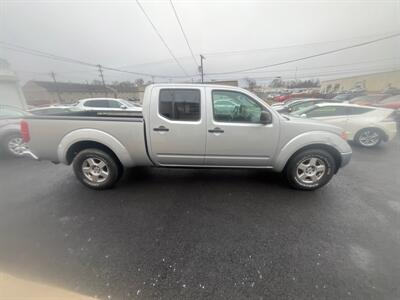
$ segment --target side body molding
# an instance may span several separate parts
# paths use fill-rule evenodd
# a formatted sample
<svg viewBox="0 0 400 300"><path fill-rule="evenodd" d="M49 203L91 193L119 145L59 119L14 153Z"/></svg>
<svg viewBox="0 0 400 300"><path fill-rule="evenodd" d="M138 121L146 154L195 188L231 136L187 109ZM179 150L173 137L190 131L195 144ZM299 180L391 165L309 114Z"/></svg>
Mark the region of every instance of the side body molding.
<svg viewBox="0 0 400 300"><path fill-rule="evenodd" d="M87 141L97 142L106 146L112 150L124 166L133 166L134 164L133 160L131 156L125 146L118 141L115 137L105 132L99 130L93 129L79 129L71 132L64 136L59 145L57 151L58 158L61 163L67 164L67 152L69 148L73 145L78 142L89 142Z"/></svg>
<svg viewBox="0 0 400 300"><path fill-rule="evenodd" d="M351 153L351 149L347 142L342 139L341 137L336 134L324 131L312 131L303 133L295 137L281 147L280 151L277 153L274 166L274 170L281 172L284 168L287 162L294 153L304 147L309 146L315 144L321 144L333 147L340 153Z"/></svg>

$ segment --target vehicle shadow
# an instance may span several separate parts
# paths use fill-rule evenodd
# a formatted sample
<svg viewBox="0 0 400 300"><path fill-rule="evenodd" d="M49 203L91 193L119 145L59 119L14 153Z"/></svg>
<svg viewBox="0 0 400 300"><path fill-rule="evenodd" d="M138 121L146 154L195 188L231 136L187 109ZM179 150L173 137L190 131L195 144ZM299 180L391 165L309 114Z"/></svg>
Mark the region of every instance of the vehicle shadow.
<svg viewBox="0 0 400 300"><path fill-rule="evenodd" d="M262 240L277 239L276 234L281 228L289 228L297 219L307 227L319 223L322 211L330 211L329 197L334 197L336 186L328 186L314 192L303 192L290 189L280 174L262 170L228 169L136 168L128 169L114 189L102 191L90 190L79 183L67 167L61 167L59 173L50 175L46 172L42 173L43 182L49 182L50 178L60 176L50 185L44 183L29 190L30 195L24 205L10 204L4 207L15 212L1 215L0 224L0 269L9 273L33 278L75 291L104 298L111 294L115 298L125 299L127 292L134 293L140 288L145 293L142 283L160 277L167 278L160 290L180 280L180 273L174 273L162 262L165 257L172 263L176 263L189 276L198 276L191 268L192 252L199 265L208 260L202 249L211 249L217 253L233 255L238 247L246 254L249 248L257 248L261 256L263 249ZM238 261L235 266L240 269L245 267ZM125 278L133 283L127 287ZM146 295L151 298L151 287ZM209 270L216 271L211 263ZM179 286L175 285L175 291L179 291Z"/></svg>

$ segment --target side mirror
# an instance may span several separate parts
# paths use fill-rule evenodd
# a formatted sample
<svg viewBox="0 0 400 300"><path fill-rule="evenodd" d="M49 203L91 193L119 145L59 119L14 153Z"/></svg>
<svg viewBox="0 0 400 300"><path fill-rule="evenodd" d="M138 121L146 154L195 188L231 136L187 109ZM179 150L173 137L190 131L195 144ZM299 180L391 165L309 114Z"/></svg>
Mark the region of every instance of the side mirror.
<svg viewBox="0 0 400 300"><path fill-rule="evenodd" d="M119 107L122 109L127 109L127 106L123 104Z"/></svg>
<svg viewBox="0 0 400 300"><path fill-rule="evenodd" d="M272 122L272 114L268 111L261 111L260 118L260 123L265 125L273 123Z"/></svg>

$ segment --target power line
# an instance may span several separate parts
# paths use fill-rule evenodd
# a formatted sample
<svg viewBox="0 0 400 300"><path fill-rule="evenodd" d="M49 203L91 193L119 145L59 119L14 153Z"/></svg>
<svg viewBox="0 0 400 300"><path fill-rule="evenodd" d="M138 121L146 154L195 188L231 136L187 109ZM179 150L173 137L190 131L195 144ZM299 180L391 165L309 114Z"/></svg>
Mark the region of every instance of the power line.
<svg viewBox="0 0 400 300"><path fill-rule="evenodd" d="M0 41L0 42L3 46L2 47L12 51L19 52L32 55L51 59L66 62L78 64L88 66L95 67L96 65L91 63L85 62L78 60L49 53L38 50L31 49L23 46L16 45L2 41Z"/></svg>
<svg viewBox="0 0 400 300"><path fill-rule="evenodd" d="M390 72L400 70L400 69L388 69L386 66L385 68L379 67L381 68L365 69L359 69L361 68L356 69L340 71L331 71L323 73L304 73L297 76L298 79L307 78L314 78L332 76L337 76L351 74L356 74L353 76L359 76L362 74L368 74L371 72ZM260 77L252 77L252 79L261 80L265 80L272 79L276 78L276 76L264 76ZM281 76L287 79L293 79L296 77L292 76Z"/></svg>
<svg viewBox="0 0 400 300"><path fill-rule="evenodd" d="M181 30L187 45L189 49L194 62L196 66L197 67L198 67L198 63L197 62L194 54L187 37L184 30L181 22L179 18L176 10L172 1L173 0L170 0L170 3L173 10L176 18Z"/></svg>
<svg viewBox="0 0 400 300"><path fill-rule="evenodd" d="M305 70L313 70L326 69L333 68L350 66L354 66L362 64L374 63L378 62L387 61L397 60L400 58L394 57L390 58L373 60L368 60L360 61L352 63L345 64L327 65L315 67L303 67L298 69ZM241 75L248 75L259 74L261 75L267 73L291 72L296 71L296 69L297 68L293 68L289 69L278 69L270 70L272 69L262 71L248 72L247 72Z"/></svg>
<svg viewBox="0 0 400 300"><path fill-rule="evenodd" d="M160 39L172 57L183 72L187 77L190 77L179 61L170 48L154 24L151 20L149 16L146 12L143 7L140 3L139 0L136 0L136 2L148 21L151 25L153 29Z"/></svg>
<svg viewBox="0 0 400 300"><path fill-rule="evenodd" d="M257 70L286 64L295 62L309 59L326 55L331 54L350 49L367 45L375 43L381 41L394 38L400 36L400 33L396 33L384 37L364 42L345 47L338 48L333 50L323 52L316 54L303 57L295 59L285 61L268 65L238 70L226 72L223 72L209 73L205 75L224 75L240 73Z"/></svg>
<svg viewBox="0 0 400 300"><path fill-rule="evenodd" d="M9 43L4 41L0 41L1 47L9 50L17 52L31 55L45 58L63 62L77 64L95 68L98 69L98 64L91 63L67 57L53 54L46 52L25 47ZM136 75L149 77L166 78L181 78L194 77L198 76L197 74L191 75L182 76L178 76L172 75L173 76L155 74L140 72L130 71L112 67L109 67L102 65L103 70L107 70L112 71Z"/></svg>
<svg viewBox="0 0 400 300"><path fill-rule="evenodd" d="M220 54L224 58L229 57L227 56L233 55L252 52L262 52L272 50L301 47L305 46L318 45L348 41L352 41L352 40L364 38L368 38L385 35L390 33L380 33L382 34L367 35L359 36L345 39L337 40L314 42L303 44L290 45L286 46L281 46L266 48L262 48L239 50L228 51L216 52L207 52L202 54L211 59L215 56L219 56ZM121 66L118 68L132 68L145 66L152 65L165 64L170 63L175 61L171 58L152 62L148 62L144 63L127 65ZM177 58L180 60L191 58L191 56L182 56ZM218 58L219 60L222 58Z"/></svg>
<svg viewBox="0 0 400 300"><path fill-rule="evenodd" d="M221 55L225 57L231 55L239 55L244 53L259 52L263 52L273 50L277 50L293 48L309 46L320 45L332 43L335 43L347 41L351 41L357 39L363 39L386 35L392 34L393 32L388 32L384 33L371 35L366 35L349 38L337 40L324 41L318 42L313 42L302 44L289 45L285 46L280 46L264 48L249 49L239 50L226 51L214 52L206 52L203 54L209 56L207 57L221 56Z"/></svg>

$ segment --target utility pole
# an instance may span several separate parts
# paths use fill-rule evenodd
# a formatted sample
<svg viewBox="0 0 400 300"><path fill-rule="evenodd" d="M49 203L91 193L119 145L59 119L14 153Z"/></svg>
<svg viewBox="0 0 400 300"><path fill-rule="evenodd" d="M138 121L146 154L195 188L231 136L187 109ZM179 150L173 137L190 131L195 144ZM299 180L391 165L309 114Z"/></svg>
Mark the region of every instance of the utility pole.
<svg viewBox="0 0 400 300"><path fill-rule="evenodd" d="M204 83L204 68L203 61L205 58L204 56L200 54L200 58L201 64L199 68L199 72L201 73L201 82Z"/></svg>
<svg viewBox="0 0 400 300"><path fill-rule="evenodd" d="M98 69L99 73L100 73L99 77L101 78L103 86L105 89L105 94L106 98L108 96L107 89L104 78L102 67L100 64L97 65Z"/></svg>
<svg viewBox="0 0 400 300"><path fill-rule="evenodd" d="M58 84L56 80L55 74L56 73L52 72L50 74L52 78L55 85L56 91L58 98L59 104L63 103L62 102L62 99L59 91ZM54 102L52 99L52 103L54 104Z"/></svg>

